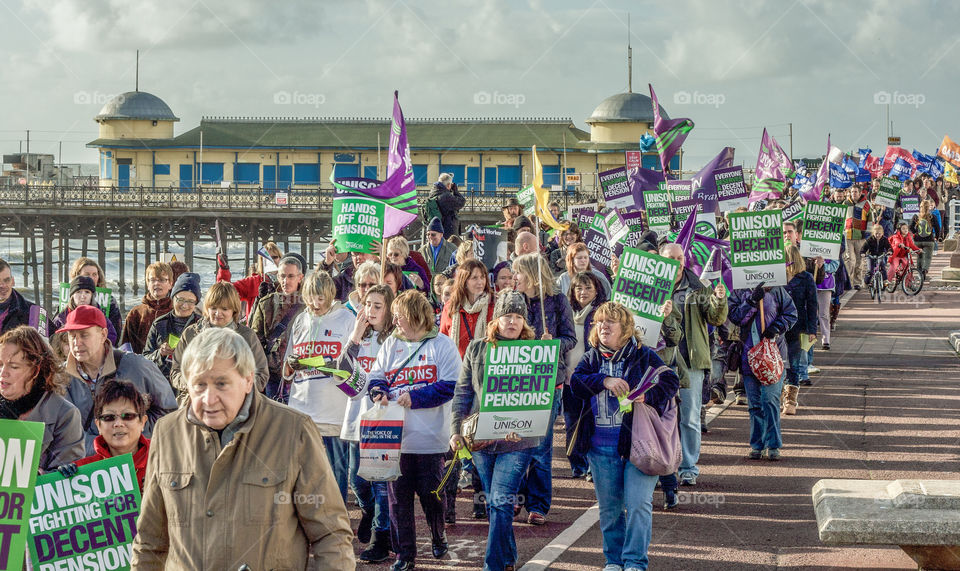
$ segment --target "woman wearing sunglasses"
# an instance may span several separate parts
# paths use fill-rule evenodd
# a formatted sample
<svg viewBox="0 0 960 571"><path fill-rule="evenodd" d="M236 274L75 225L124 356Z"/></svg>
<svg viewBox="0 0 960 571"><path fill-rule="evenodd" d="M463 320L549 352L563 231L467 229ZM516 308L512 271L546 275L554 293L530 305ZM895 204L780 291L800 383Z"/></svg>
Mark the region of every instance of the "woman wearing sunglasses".
<svg viewBox="0 0 960 571"><path fill-rule="evenodd" d="M145 401L132 383L120 380L107 380L99 389L96 396L94 406L95 421L99 434L94 441L95 454L79 460L74 464L61 465L58 470L67 477L75 474L78 466L126 454L131 454L136 472L139 486L142 492L150 441L141 434L147 419Z"/></svg>

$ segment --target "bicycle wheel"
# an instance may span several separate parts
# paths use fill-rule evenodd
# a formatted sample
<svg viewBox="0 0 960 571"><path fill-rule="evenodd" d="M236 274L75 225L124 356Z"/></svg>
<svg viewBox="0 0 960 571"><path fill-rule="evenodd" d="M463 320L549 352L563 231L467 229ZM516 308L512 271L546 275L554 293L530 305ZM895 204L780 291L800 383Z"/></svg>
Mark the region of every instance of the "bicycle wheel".
<svg viewBox="0 0 960 571"><path fill-rule="evenodd" d="M874 274L872 282L873 285L872 290L872 295L876 295L876 301L878 304L882 303L883 280L879 271Z"/></svg>
<svg viewBox="0 0 960 571"><path fill-rule="evenodd" d="M889 293L895 293L896 289L903 277L899 272L888 284L884 289Z"/></svg>
<svg viewBox="0 0 960 571"><path fill-rule="evenodd" d="M923 279L922 274L917 268L910 268L905 275L901 283L902 290L906 295L913 296L917 295L921 291L923 284Z"/></svg>

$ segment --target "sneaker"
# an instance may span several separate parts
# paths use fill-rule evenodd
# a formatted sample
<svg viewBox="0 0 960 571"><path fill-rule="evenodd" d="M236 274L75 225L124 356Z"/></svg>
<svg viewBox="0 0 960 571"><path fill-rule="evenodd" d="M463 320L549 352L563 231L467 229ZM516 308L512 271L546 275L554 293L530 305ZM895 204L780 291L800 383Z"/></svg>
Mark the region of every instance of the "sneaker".
<svg viewBox="0 0 960 571"><path fill-rule="evenodd" d="M527 522L528 524L540 526L545 525L546 521L545 515L541 514L537 512L530 512L528 515Z"/></svg>
<svg viewBox="0 0 960 571"><path fill-rule="evenodd" d="M762 451L758 449L751 449L750 453L748 455L748 459L754 460L758 460L761 459L762 455Z"/></svg>
<svg viewBox="0 0 960 571"><path fill-rule="evenodd" d="M748 400L745 394L741 394L736 396L736 404L739 405L746 405L748 404Z"/></svg>
<svg viewBox="0 0 960 571"><path fill-rule="evenodd" d="M831 350L830 349L830 344L828 343L824 343L822 346L822 350L827 351Z"/></svg>
<svg viewBox="0 0 960 571"><path fill-rule="evenodd" d="M777 461L781 459L781 454L779 449L769 449L767 452L767 459L771 461Z"/></svg>
<svg viewBox="0 0 960 571"><path fill-rule="evenodd" d="M444 519L446 524L456 524L456 517L455 513L449 513L445 515Z"/></svg>
<svg viewBox="0 0 960 571"><path fill-rule="evenodd" d="M472 513L473 519L482 520L487 518L487 512L485 508L481 506L480 508L475 507Z"/></svg>
<svg viewBox="0 0 960 571"><path fill-rule="evenodd" d="M608 564L603 567L602 571L624 571L622 566L614 564Z"/></svg>
<svg viewBox="0 0 960 571"><path fill-rule="evenodd" d="M390 571L412 571L415 567L415 563L412 561L406 561L398 559L393 565L390 569Z"/></svg>
<svg viewBox="0 0 960 571"><path fill-rule="evenodd" d="M719 405L724 403L726 398L726 390L719 385L715 385L715 386L711 388L711 402L714 404Z"/></svg>
<svg viewBox="0 0 960 571"><path fill-rule="evenodd" d="M812 365L808 366L807 371L808 375L812 375L819 374L821 373L821 369L815 366Z"/></svg>
<svg viewBox="0 0 960 571"><path fill-rule="evenodd" d="M691 473L685 473L680 475L679 485L684 486L693 486L697 484L697 476Z"/></svg>
<svg viewBox="0 0 960 571"><path fill-rule="evenodd" d="M812 386L813 382L808 379L799 380L799 385L802 386Z"/></svg>
<svg viewBox="0 0 960 571"><path fill-rule="evenodd" d="M855 284L854 287L855 290L858 291L862 288L861 287L859 284Z"/></svg>
<svg viewBox="0 0 960 571"><path fill-rule="evenodd" d="M593 477L592 472L590 472L588 471L585 477L585 480L588 482L593 482Z"/></svg>
<svg viewBox="0 0 960 571"><path fill-rule="evenodd" d="M676 492L670 491L665 491L665 500L663 508L665 510L671 510L675 508L679 505L679 501Z"/></svg>

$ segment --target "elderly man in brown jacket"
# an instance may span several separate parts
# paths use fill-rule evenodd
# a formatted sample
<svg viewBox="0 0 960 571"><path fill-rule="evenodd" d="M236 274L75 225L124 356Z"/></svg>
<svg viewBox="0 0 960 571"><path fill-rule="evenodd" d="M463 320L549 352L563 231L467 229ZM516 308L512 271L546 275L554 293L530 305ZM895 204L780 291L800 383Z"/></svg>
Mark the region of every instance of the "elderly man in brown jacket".
<svg viewBox="0 0 960 571"><path fill-rule="evenodd" d="M190 397L188 405L158 421L152 438L132 563L134 569L191 569L195 570L264 569L355 570L350 521L323 447L321 437L310 417L268 399L253 388L254 360L248 345L237 333L224 327L204 330L188 347L182 362Z"/></svg>

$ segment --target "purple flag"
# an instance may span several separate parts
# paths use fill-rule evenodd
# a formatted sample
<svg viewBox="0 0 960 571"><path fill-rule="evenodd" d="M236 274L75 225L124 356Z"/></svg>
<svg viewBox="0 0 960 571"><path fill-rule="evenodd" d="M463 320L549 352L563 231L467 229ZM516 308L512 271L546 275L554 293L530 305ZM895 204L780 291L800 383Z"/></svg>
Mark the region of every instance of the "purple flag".
<svg viewBox="0 0 960 571"><path fill-rule="evenodd" d="M828 134L827 149L824 159L817 173L816 181L811 190L799 193L805 201L820 201L822 196L824 186L829 182L829 156L831 148L830 134Z"/></svg>
<svg viewBox="0 0 960 571"><path fill-rule="evenodd" d="M386 204L384 219L384 238L399 235L405 227L418 217L416 187L404 117L398 99L398 92L394 91L393 119L391 123L387 162L387 178L381 183L368 179L351 178L334 180L332 172L330 178L335 187L334 198L352 195L380 200Z"/></svg>
<svg viewBox="0 0 960 571"><path fill-rule="evenodd" d="M730 247L727 241L711 238L695 232L696 222L696 216L689 216L677 235L675 242L681 246L684 252L685 266L698 275L708 280L719 266L719 275L728 291L733 290L732 267L729 261L729 253Z"/></svg>
<svg viewBox="0 0 960 571"><path fill-rule="evenodd" d="M693 189L692 197L704 203L704 210L710 212L717 212L719 205L715 178L713 174L715 170L733 166L735 148L731 147L726 147L713 159L706 164L699 172L692 177Z"/></svg>
<svg viewBox="0 0 960 571"><path fill-rule="evenodd" d="M766 179L770 179L782 181L786 180L787 173L791 171L792 164L789 157L778 144L774 137L768 134L766 128L764 128L763 134L754 177L755 181Z"/></svg>
<svg viewBox="0 0 960 571"><path fill-rule="evenodd" d="M643 191L654 190L658 190L659 184L665 182L664 172L639 167L635 167L627 170L629 188L633 197L636 209L641 210L645 208L643 200Z"/></svg>
<svg viewBox="0 0 960 571"><path fill-rule="evenodd" d="M655 136L656 144L661 161L661 166L664 171L668 170L669 161L676 155L690 131L694 128L694 123L689 118L673 119L662 119L660 112L660 107L652 85L648 84L651 96L654 119L653 127Z"/></svg>

